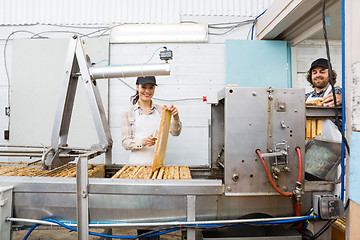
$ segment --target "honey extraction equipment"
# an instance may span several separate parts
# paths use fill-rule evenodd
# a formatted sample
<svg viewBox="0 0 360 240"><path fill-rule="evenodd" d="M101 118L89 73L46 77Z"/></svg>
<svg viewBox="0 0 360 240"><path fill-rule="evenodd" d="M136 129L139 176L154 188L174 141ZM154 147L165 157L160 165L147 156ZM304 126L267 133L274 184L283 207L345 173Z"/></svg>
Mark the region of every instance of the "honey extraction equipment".
<svg viewBox="0 0 360 240"><path fill-rule="evenodd" d="M93 67L81 41L75 36L70 41L59 102L53 130L51 146L42 155L42 168L53 169L76 159L76 178L62 178L15 176L0 176L0 185L6 187L6 192L10 191L13 199L7 201L2 207L13 214L1 220L1 236L10 236L10 223L32 225L31 219L55 218L62 221L77 222L78 239L88 239L89 226L107 229L118 227L151 227L214 223L239 223L247 221L239 218L245 215L259 213L274 217L262 221L299 218L315 205L322 201L327 203L323 196L332 194L335 182L327 181L305 181L303 154L305 150L305 112L304 89L227 87L212 96L208 96L207 103L211 105L211 120L209 137L211 165L207 168L191 168L192 179L181 180L167 179L138 179L88 178L88 160L101 154L106 154L105 166L109 177L119 169L114 170L111 157L112 138L96 86L96 79L120 76L169 75L170 71L168 64L140 66ZM73 149L67 145L67 137L77 82L80 76L87 88L87 94L98 134L99 142L86 150ZM328 207L317 208L318 212L324 211L329 219L343 217L342 201L330 198L331 204L336 205L338 210L334 211ZM276 239L301 239L301 234L289 234ZM188 228L187 239L196 239L196 233L193 228ZM315 224L322 225L327 221L319 221ZM258 239L267 239L266 235Z"/></svg>

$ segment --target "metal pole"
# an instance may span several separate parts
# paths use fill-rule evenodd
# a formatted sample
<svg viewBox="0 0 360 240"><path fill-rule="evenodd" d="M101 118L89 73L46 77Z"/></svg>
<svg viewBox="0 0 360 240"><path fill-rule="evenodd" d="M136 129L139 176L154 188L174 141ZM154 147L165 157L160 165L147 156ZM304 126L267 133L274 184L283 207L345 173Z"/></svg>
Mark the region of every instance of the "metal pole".
<svg viewBox="0 0 360 240"><path fill-rule="evenodd" d="M89 224L89 210L88 205L89 207L88 176L88 166L87 157L79 156L76 167L76 180L77 190L76 194L77 198L77 221L78 225L77 232L77 240L88 240Z"/></svg>
<svg viewBox="0 0 360 240"><path fill-rule="evenodd" d="M94 79L119 78L132 77L145 76L170 75L170 65L167 63L163 64L151 64L139 65L117 66L94 67L89 68L90 75Z"/></svg>
<svg viewBox="0 0 360 240"><path fill-rule="evenodd" d="M196 215L195 211L196 207L196 196L194 195L188 195L187 198L187 221L195 221L195 217ZM195 229L190 229L190 227L187 231L187 239L190 240L195 240Z"/></svg>

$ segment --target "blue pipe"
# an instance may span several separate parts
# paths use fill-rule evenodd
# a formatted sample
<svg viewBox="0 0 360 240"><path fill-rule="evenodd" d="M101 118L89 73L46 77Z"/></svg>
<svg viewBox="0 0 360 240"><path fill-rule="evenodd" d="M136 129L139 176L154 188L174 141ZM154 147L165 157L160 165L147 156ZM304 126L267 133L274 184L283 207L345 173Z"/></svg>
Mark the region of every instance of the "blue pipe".
<svg viewBox="0 0 360 240"><path fill-rule="evenodd" d="M343 90L342 97L342 131L345 135L345 0L341 0L341 15L342 27L341 31L342 51L342 92ZM345 181L345 145L343 140L342 140L341 161L341 195L340 197L342 201L344 201L345 187L344 183Z"/></svg>

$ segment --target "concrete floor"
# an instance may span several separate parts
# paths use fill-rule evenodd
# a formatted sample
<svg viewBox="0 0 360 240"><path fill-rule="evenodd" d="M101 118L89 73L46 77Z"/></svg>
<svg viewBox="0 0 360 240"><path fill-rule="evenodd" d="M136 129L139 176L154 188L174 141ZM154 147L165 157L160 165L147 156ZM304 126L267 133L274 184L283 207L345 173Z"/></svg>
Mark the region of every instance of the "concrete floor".
<svg viewBox="0 0 360 240"><path fill-rule="evenodd" d="M27 240L77 240L77 233L66 229L35 229L30 235ZM168 234L161 235L160 240L181 240L181 232L179 231L168 233ZM29 230L22 230L18 231L12 231L12 240L21 240L25 237ZM127 236L131 235L132 236L136 235L136 231L132 230L114 229L113 231L113 235L122 235ZM96 240L100 238L96 236L89 235L89 240ZM91 229L90 231L96 232L103 233L103 230L97 229Z"/></svg>

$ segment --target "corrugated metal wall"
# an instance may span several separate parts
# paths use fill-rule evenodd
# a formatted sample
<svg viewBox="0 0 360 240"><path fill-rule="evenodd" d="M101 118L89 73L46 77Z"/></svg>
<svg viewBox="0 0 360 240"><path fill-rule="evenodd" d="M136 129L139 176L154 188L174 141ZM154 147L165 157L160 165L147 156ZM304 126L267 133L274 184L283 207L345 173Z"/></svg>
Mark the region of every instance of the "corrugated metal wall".
<svg viewBox="0 0 360 240"><path fill-rule="evenodd" d="M94 24L105 25L115 23L177 23L181 22L183 16L226 16L249 17L255 17L270 5L273 0L104 0L64 0L60 1L34 0L0 0L0 25L7 25L46 24L71 24L80 25Z"/></svg>

